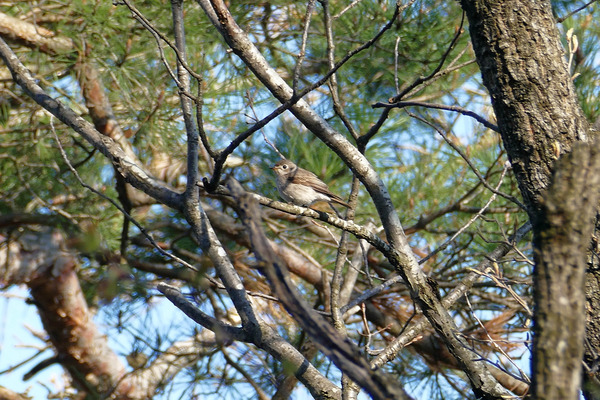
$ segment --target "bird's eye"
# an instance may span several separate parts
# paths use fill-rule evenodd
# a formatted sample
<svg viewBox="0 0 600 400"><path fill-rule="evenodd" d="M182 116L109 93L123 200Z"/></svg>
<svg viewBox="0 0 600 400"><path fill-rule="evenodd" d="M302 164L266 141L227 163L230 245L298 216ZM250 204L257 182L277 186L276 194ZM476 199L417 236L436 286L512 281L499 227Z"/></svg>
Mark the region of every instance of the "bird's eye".
<svg viewBox="0 0 600 400"><path fill-rule="evenodd" d="M288 166L284 164L284 166L283 164L281 168L285 170L286 168L287 170Z"/></svg>

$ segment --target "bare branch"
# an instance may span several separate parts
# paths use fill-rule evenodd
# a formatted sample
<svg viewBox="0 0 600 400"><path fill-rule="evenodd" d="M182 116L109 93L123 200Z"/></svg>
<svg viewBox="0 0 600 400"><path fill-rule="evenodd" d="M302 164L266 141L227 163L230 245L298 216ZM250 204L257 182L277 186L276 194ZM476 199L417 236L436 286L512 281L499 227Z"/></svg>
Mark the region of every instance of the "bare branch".
<svg viewBox="0 0 600 400"><path fill-rule="evenodd" d="M173 304L187 315L191 319L205 328L214 332L218 341L225 342L235 341L248 342L250 338L242 328L238 328L224 323L208 315L201 310L189 301L185 297L177 288L162 282L158 284L157 289L167 297Z"/></svg>
<svg viewBox="0 0 600 400"><path fill-rule="evenodd" d="M307 4L304 22L304 28L302 34L302 38L300 47L300 51L298 55L298 59L296 65L294 69L293 78L293 90L295 94L298 90L298 83L300 76L302 65L304 61L306 53L306 46L308 38L308 33L311 21L312 13L314 12L315 4L315 0L309 0Z"/></svg>
<svg viewBox="0 0 600 400"><path fill-rule="evenodd" d="M198 180L199 144L198 129L192 114L194 108L189 97L180 94L181 108L186 129L187 139L187 172L186 189L184 197L186 202L198 203L199 194L195 184ZM172 0L172 14L176 46L178 51L178 60L177 67L178 79L183 92L191 92L190 74L185 65L187 61L187 57L185 37L185 32L183 16L183 0Z"/></svg>
<svg viewBox="0 0 600 400"><path fill-rule="evenodd" d="M254 198L246 194L238 183L230 178L229 187L237 201L243 221L249 233L253 251L263 264L263 271L273 286L275 292L289 311L309 334L313 340L320 348L322 352L332 359L335 364L375 398L411 399L399 386L397 382L378 371L370 371L368 364L359 354L358 349L347 338L342 336L302 300L295 286L289 278L289 274L280 260L272 251L260 226L258 204Z"/></svg>
<svg viewBox="0 0 600 400"><path fill-rule="evenodd" d="M444 110L457 112L459 113L473 118L479 122L486 127L495 131L499 132L498 127L490 122L482 116L472 111L456 106L451 106L440 104L434 104L422 102L412 101L402 101L394 103L383 103L379 102L372 105L372 108L396 108L413 107L411 106Z"/></svg>

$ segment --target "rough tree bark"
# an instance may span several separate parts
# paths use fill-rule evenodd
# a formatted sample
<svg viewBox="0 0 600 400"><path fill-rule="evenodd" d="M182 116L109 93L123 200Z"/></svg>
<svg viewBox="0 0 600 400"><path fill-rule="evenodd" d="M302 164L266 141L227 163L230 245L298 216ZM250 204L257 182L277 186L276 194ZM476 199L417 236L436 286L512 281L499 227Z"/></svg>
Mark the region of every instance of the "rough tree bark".
<svg viewBox="0 0 600 400"><path fill-rule="evenodd" d="M591 256L589 258L585 284L586 302L586 338L584 344L584 358L583 393L586 399L590 400L595 399L600 399L600 320L597 315L600 305L600 278L599 251L598 240L600 228L600 221L599 214L596 214L596 219L595 230L592 236Z"/></svg>
<svg viewBox="0 0 600 400"><path fill-rule="evenodd" d="M529 213L533 219L541 206L540 198L548 185L554 164L561 155L570 151L573 141L587 141L589 125L583 114L571 81L559 35L549 1L534 2L521 0L498 1L474 0L463 0L462 4L469 20L471 38L484 83L490 94L501 135Z"/></svg>
<svg viewBox="0 0 600 400"><path fill-rule="evenodd" d="M572 157L559 166L566 169L556 177L552 189L548 189L557 159L572 150L575 142L588 142L590 133L588 123L581 110L564 57L559 34L549 1L534 2L519 0L498 1L464 0L461 3L468 17L472 41L485 85L490 93L500 132L533 225L536 264L534 276L536 303L534 320L533 395L545 399L576 399L580 387L581 357L583 352L584 322L583 304L584 300L583 275L592 226L591 218L597 205L594 201L595 193L586 192L593 187L593 172L595 167L588 158L590 149L579 149L579 157ZM581 193L588 193L589 199L578 198Z"/></svg>

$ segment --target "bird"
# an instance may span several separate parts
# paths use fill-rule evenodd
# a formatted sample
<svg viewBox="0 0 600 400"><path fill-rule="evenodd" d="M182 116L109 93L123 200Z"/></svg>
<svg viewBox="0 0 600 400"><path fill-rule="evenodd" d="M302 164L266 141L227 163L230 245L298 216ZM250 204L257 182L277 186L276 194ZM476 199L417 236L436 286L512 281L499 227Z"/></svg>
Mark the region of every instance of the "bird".
<svg viewBox="0 0 600 400"><path fill-rule="evenodd" d="M289 160L283 159L278 162L271 168L274 172L276 176L276 185L281 197L286 201L299 206L307 207L321 200L330 204L334 202L345 207L351 207L338 196L331 192L326 184L322 181L313 173L298 166Z"/></svg>

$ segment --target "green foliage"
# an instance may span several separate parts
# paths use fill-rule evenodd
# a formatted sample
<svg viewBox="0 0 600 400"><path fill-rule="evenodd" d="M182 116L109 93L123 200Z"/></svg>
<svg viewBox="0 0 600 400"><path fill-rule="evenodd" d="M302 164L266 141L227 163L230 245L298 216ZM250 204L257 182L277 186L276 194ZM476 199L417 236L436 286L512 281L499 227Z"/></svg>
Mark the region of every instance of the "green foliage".
<svg viewBox="0 0 600 400"><path fill-rule="evenodd" d="M103 317L114 330L128 330L122 327L151 308L157 279L165 279L148 266L160 266L170 273L179 265L153 248L141 230L130 223L125 254L121 254L124 217L107 198L120 204L113 165L69 128L52 119L14 85L5 84L0 100L0 211L2 215L25 213L65 218L76 230L70 233L81 258L80 278L89 303L102 309ZM135 19L125 5L104 1L77 0L70 2L48 1L38 16L40 25L74 42L73 52L56 56L12 44L22 60L36 75L43 87L90 121L76 66L77 62L88 62L97 69L103 89L136 157L147 167L163 155L169 157L163 170L186 161L186 138L178 89L170 74L176 70L176 53L162 41L163 60L154 36ZM393 109L364 152L385 184L405 228L414 228L408 239L420 256L436 249L467 224L492 196L464 159L424 119L440 129L494 188L499 182L506 161L498 134L452 112L414 107ZM327 83L312 91L303 98L334 127L354 144L347 122L362 136L380 120L384 109L374 108L440 67L443 72L407 94L404 99L468 108L493 121L477 70L458 2L419 0L402 12L378 42L353 56L336 72L337 92L344 119L340 116ZM203 80L193 80L189 96L198 96L203 128L214 151L218 151L280 105L236 55L230 51L197 4L185 1L187 63ZM283 113L233 152L225 169L250 190L278 200L270 168L279 158L267 139L288 159L315 173L345 200L351 192L352 174L336 154L288 112ZM306 4L279 0L268 2L229 2L234 19L245 30L273 68L291 85L301 46ZM183 288L208 313L224 319L232 307L231 299L213 282L209 285L202 278L215 278L214 268L191 235L182 215L156 203L133 207L131 214L158 244L201 271L192 279L180 281ZM450 288L528 217L506 198L497 197L488 212L422 268ZM393 16L393 2L365 0L348 9L348 2L330 2L335 63L374 37ZM248 289L270 294L268 286L256 270L260 264L249 252L230 198L203 194L202 202L212 214L220 238ZM598 119L598 42L600 27L589 11L564 21L563 30L573 27L581 43L574 72L581 74L574 81L587 117ZM331 270L338 250L331 237L311 231L315 224L265 211L265 225L271 239L315 260L324 270ZM218 346L170 384L190 397L201 392L247 393L247 379L220 355ZM401 383L439 398L458 398L465 385L453 385L458 376L446 367L434 369L418 355L405 352L384 368L397 373ZM302 92L329 71L328 46L322 4L316 2L297 89ZM288 368L250 344L238 343L224 348L270 396ZM137 8L159 33L174 42L169 0L134 2ZM300 347L306 340L279 305L259 311L272 321L283 338ZM374 250L366 257L373 268L359 275L357 287L362 290L388 277L389 269ZM161 321L146 321L144 350L162 350L174 334L162 332ZM360 185L356 224L379 223L377 212L366 190ZM326 311L322 287L297 279L305 299L321 311ZM499 260L507 277L524 280L531 272L526 260ZM6 6L4 12L31 20L34 3L25 1ZM338 371L320 354L312 362L323 374L338 380ZM411 309L410 298L401 286L389 289L398 296L393 309ZM82 186L62 158L54 131L70 163L84 182L107 197L100 197ZM518 197L518 187L509 171L498 190ZM349 322L353 341L364 343L362 319ZM392 336L383 330L369 346L382 348ZM484 300L476 311L489 316L499 304ZM475 325L472 315L461 305L461 328ZM575 2L555 1L556 14L565 15ZM512 330L526 319L521 309L506 326ZM512 301L506 290L491 287L491 295ZM178 171L170 185L185 183L185 172ZM528 288L516 283L518 294L529 297ZM200 168L203 176L211 177L204 158ZM420 221L440 213L423 227L416 227ZM442 211L460 202L463 210ZM141 340L141 333L132 329L129 335ZM447 50L458 33L455 45ZM162 398L170 398L166 388Z"/></svg>

